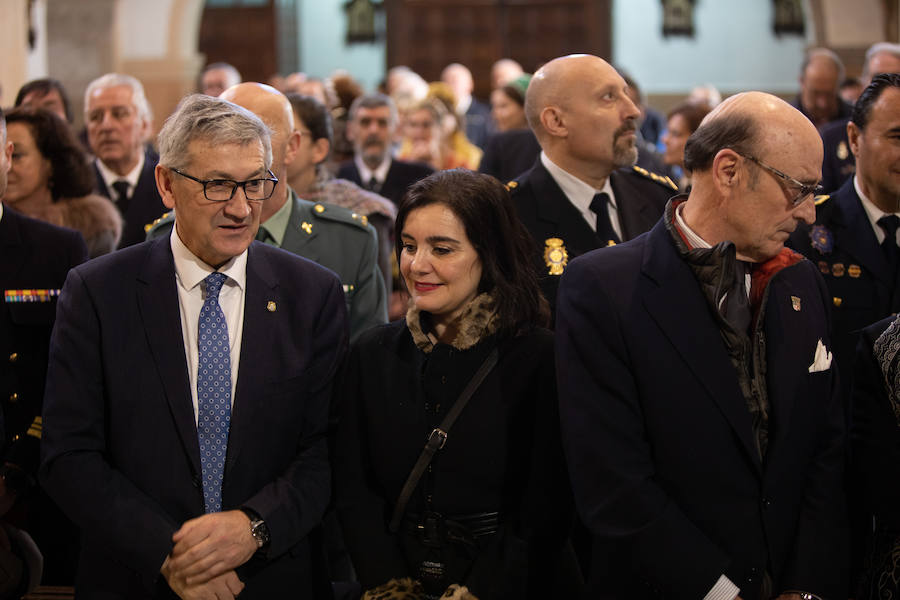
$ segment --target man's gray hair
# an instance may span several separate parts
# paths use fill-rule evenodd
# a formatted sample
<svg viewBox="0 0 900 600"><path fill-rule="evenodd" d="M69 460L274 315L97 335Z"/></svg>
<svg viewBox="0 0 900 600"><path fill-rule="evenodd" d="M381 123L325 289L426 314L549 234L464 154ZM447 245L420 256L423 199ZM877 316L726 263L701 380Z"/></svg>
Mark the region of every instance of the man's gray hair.
<svg viewBox="0 0 900 600"><path fill-rule="evenodd" d="M866 53L861 76L861 80L864 82L870 81L872 77L877 73L870 73L870 64L872 60L876 55L884 53L890 54L897 58L900 58L900 44L887 42L878 42L869 47Z"/></svg>
<svg viewBox="0 0 900 600"><path fill-rule="evenodd" d="M356 114L360 108L372 109L387 106L390 110L390 121L389 126L394 126L398 121L398 115L396 103L390 96L379 93L373 93L369 94L365 94L356 98L351 105L348 116L349 121L355 120Z"/></svg>
<svg viewBox="0 0 900 600"><path fill-rule="evenodd" d="M270 168L272 162L271 133L268 127L254 114L242 107L221 99L199 94L193 94L183 99L175 111L165 122L158 136L160 164L167 168L184 169L188 167L191 160L189 146L192 141L199 140L214 146L235 144L242 146L259 142L263 146L266 170Z"/></svg>
<svg viewBox="0 0 900 600"><path fill-rule="evenodd" d="M833 64L838 73L836 88L844 81L846 74L843 62L835 52L827 48L813 48L806 52L801 68L801 78L805 77L807 67L814 58L823 57L829 59Z"/></svg>
<svg viewBox="0 0 900 600"><path fill-rule="evenodd" d="M97 90L106 88L124 86L129 88L132 92L132 102L140 118L148 122L152 121L152 112L146 97L142 83L134 77L129 75L117 73L108 73L90 82L85 91L84 102L85 112L87 112L91 95Z"/></svg>

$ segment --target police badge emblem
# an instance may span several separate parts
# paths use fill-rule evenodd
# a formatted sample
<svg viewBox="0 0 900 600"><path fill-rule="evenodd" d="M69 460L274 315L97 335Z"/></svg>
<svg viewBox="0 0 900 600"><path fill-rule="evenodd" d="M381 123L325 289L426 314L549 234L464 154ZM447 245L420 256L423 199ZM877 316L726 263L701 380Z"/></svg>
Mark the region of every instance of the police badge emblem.
<svg viewBox="0 0 900 600"><path fill-rule="evenodd" d="M563 271L567 264L568 258L568 254L562 239L556 238L550 238L545 240L544 260L546 265L549 269L548 273L551 275L562 275Z"/></svg>
<svg viewBox="0 0 900 600"><path fill-rule="evenodd" d="M834 242L833 234L824 225L816 225L811 228L809 235L812 247L821 254L827 254L831 252L833 248Z"/></svg>
<svg viewBox="0 0 900 600"><path fill-rule="evenodd" d="M839 160L844 160L848 158L849 154L847 144L842 140L838 145L836 151L836 155Z"/></svg>

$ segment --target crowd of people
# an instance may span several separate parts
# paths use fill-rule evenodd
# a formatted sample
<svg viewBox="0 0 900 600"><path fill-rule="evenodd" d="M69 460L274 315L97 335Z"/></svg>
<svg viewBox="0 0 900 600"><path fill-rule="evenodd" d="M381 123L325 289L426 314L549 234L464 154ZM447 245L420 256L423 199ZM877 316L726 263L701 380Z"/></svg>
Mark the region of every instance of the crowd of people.
<svg viewBox="0 0 900 600"><path fill-rule="evenodd" d="M367 92L345 71L323 80L297 74L263 83L246 81L227 63L211 63L153 138L153 115L141 82L128 74L104 73L84 90L84 131L75 131L66 90L53 78L29 82L0 116L0 286L4 289L0 498L0 598L19 598L39 585L71 586L83 598L259 598L500 600L509 598L882 599L900 596L900 277L900 44L872 45L855 86L834 51L816 47L805 54L793 103L757 90L721 97L712 86L700 86L664 115L649 106L634 79L596 55L558 56L528 73L510 58L494 64L489 105L476 99L470 69L453 62L431 83L405 66L392 68L379 90Z"/></svg>

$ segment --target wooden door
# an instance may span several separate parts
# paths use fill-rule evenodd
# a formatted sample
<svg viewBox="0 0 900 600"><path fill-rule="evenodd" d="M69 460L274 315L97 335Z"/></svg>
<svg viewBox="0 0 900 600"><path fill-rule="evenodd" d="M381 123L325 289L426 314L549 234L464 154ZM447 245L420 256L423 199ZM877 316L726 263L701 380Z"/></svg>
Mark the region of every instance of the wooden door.
<svg viewBox="0 0 900 600"><path fill-rule="evenodd" d="M550 59L570 53L590 53L608 59L611 51L611 0L385 0L387 23L387 67L406 65L430 81L439 79L442 68L452 62L459 62L469 67L475 80L475 97L488 98L490 91L490 68L495 61L503 57L517 59L526 71L532 72Z"/></svg>

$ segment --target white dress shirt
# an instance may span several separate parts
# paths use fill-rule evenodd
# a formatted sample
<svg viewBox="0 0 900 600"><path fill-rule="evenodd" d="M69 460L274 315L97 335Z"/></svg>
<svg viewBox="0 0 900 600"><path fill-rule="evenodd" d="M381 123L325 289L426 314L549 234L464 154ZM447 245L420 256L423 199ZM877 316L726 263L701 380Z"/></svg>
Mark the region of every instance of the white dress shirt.
<svg viewBox="0 0 900 600"><path fill-rule="evenodd" d="M871 224L877 239L879 246L884 240L886 235L884 229L878 224L878 220L885 215L895 215L900 216L900 213L888 213L884 212L873 203L863 192L859 184L858 177L854 174L854 187L860 199L865 212ZM897 235L900 238L900 228L898 228ZM896 240L900 246L900 239Z"/></svg>
<svg viewBox="0 0 900 600"><path fill-rule="evenodd" d="M145 163L145 155L142 149L137 165L128 173L124 176L119 175L110 169L99 159L95 159L95 163L103 179L112 201L116 203L118 199L113 184L118 181L123 180L128 183L128 188L127 197L131 198L133 194Z"/></svg>
<svg viewBox="0 0 900 600"><path fill-rule="evenodd" d="M590 208L590 204L597 193L605 192L610 198L607 206L611 225L619 239L623 240L622 230L619 220L616 199L610 183L611 178L607 177L602 189L598 190L558 166L542 151L539 157L542 163L575 208L580 212L591 229L596 232L596 225L597 215Z"/></svg>
<svg viewBox="0 0 900 600"><path fill-rule="evenodd" d="M198 418L197 378L199 357L198 352L198 325L200 312L206 297L204 279L215 271L223 273L227 278L219 294L219 304L224 314L228 330L230 348L231 394L232 407L234 402L242 337L246 282L247 250L230 260L218 269L214 269L195 256L185 245L177 234L177 220L170 236L170 243L173 254L185 355L187 362L195 422Z"/></svg>

